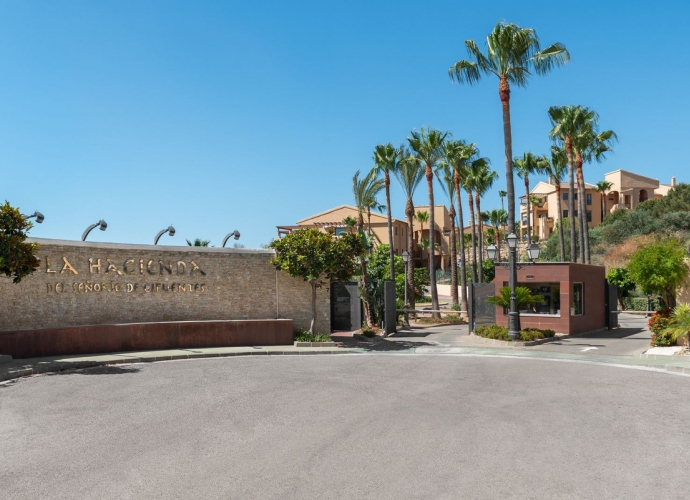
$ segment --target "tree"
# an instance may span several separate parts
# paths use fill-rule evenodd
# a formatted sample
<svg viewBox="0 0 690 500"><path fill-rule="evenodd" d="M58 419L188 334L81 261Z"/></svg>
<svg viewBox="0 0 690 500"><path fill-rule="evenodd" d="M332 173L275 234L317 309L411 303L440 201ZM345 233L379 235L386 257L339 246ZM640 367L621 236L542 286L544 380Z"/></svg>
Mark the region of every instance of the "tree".
<svg viewBox="0 0 690 500"><path fill-rule="evenodd" d="M530 196L530 185L529 176L535 174L543 174L548 164L548 159L544 156L538 156L531 152L525 152L522 158L518 157L514 157L513 164L516 172L519 177L523 179L525 187L527 218L527 224L528 244L531 237L530 208L529 198Z"/></svg>
<svg viewBox="0 0 690 500"><path fill-rule="evenodd" d="M384 145L377 145L374 152L374 169L377 174L383 173L386 199L389 251L389 256L390 280L395 280L394 258L393 247L393 236L390 193L390 173L398 171L399 163L403 156L403 147L397 149L390 143Z"/></svg>
<svg viewBox="0 0 690 500"><path fill-rule="evenodd" d="M429 226L430 256L429 263L430 285L433 310L438 310L439 306L438 299L438 292L436 286L435 263L435 250L436 246L435 237L435 224L434 215L435 209L433 187L434 171L439 161L443 158L444 149L444 143L449 134L435 129L422 127L421 132L413 131L407 139L411 150L411 157L416 159L419 164L424 166L427 183L428 195L430 211L429 218ZM433 317L439 317L439 313L433 313Z"/></svg>
<svg viewBox="0 0 690 500"><path fill-rule="evenodd" d="M186 240L188 246L195 246L206 247L210 246L210 240L203 240L200 238L196 238L194 241Z"/></svg>
<svg viewBox="0 0 690 500"><path fill-rule="evenodd" d="M270 262L278 269L284 271L291 276L301 278L308 282L311 286L311 308L312 316L309 330L313 336L314 332L317 311L316 306L316 289L332 281L346 281L357 272L356 259L362 255L364 251L360 235L349 233L336 238L330 233L325 233L313 228L296 230L271 243L270 247L276 251L276 255Z"/></svg>
<svg viewBox="0 0 690 500"><path fill-rule="evenodd" d="M496 246L497 244L498 259L500 262L501 250L501 226L505 225L507 221L507 212L503 209L492 209L489 213L489 220L490 224L494 227Z"/></svg>
<svg viewBox="0 0 690 500"><path fill-rule="evenodd" d="M516 289L517 304L518 310L523 309L531 305L538 304L544 302L544 297L540 295L532 295L529 288L517 286ZM511 292L510 287L506 287L499 288L499 295L487 298L486 302L507 308L510 308L510 300Z"/></svg>
<svg viewBox="0 0 690 500"><path fill-rule="evenodd" d="M578 189L581 194L579 198L579 212L581 235L581 244L584 249L583 263L591 264L591 259L589 227L587 217L585 194L586 192L583 171L583 164L593 161L601 162L605 158L605 154L612 151L612 145L617 139L616 134L611 130L600 132L598 128L598 116L594 111L584 108L588 112L582 116L587 120L582 123L578 132L573 138L573 148L575 152L575 163L577 175Z"/></svg>
<svg viewBox="0 0 690 500"><path fill-rule="evenodd" d="M424 176L424 171L416 161L411 161L408 151L402 149L399 167L394 173L404 191L406 198L406 205L405 212L407 219L408 226L407 237L407 249L409 256L408 265L408 276L414 275L414 260L413 233L414 229L413 224L415 213L413 198L414 193ZM410 283L408 291L408 297L410 308L414 309L415 303L415 296Z"/></svg>
<svg viewBox="0 0 690 500"><path fill-rule="evenodd" d="M686 249L677 239L669 238L658 240L646 246L640 248L632 254L627 266L631 279L647 294L657 294L661 296L667 308L673 308L676 304L676 292L679 287L684 284L690 273L686 259L688 255Z"/></svg>
<svg viewBox="0 0 690 500"><path fill-rule="evenodd" d="M34 225L6 201L4 205L0 205L0 273L13 279L13 283L20 283L22 279L30 275L39 268L40 262L36 255L39 247L38 243L26 243L27 233Z"/></svg>
<svg viewBox="0 0 690 500"><path fill-rule="evenodd" d="M455 186L452 170L448 163L444 162L437 168L436 173L443 189L447 196L449 201L449 215L451 223L450 244L451 268L451 296L452 304L456 306L459 302L458 291L457 258L455 220L455 210L454 206Z"/></svg>
<svg viewBox="0 0 690 500"><path fill-rule="evenodd" d="M423 251L425 248L421 248L421 243L424 239L423 230L424 224L428 222L429 218L429 212L425 211L418 211L415 216L416 220L420 223L420 243L418 243L422 251L420 257L423 261ZM420 169L424 176L424 169L420 167ZM428 249L428 244L427 247Z"/></svg>
<svg viewBox="0 0 690 500"><path fill-rule="evenodd" d="M613 185L613 183L609 181L603 180L605 181L598 181L595 188L596 192L600 193L601 197L601 221L605 220L606 212L605 208L606 194L609 189L610 190Z"/></svg>
<svg viewBox="0 0 690 500"><path fill-rule="evenodd" d="M622 309L625 309L625 305L622 299L629 294L629 292L635 289L635 284L630 277L629 273L626 268L610 268L606 275L606 279L608 283L616 287L619 304L621 304Z"/></svg>
<svg viewBox="0 0 690 500"><path fill-rule="evenodd" d="M690 304L683 303L676 306L670 317L669 324L665 330L665 332L669 333L672 341L677 342L677 339L681 337L687 337L688 344L690 347Z"/></svg>
<svg viewBox="0 0 690 500"><path fill-rule="evenodd" d="M487 162L471 169L471 182L475 191L475 200L479 227L478 236L479 244L478 249L480 263L483 259L483 221L481 217L481 205L480 201L482 196L490 189L497 178L498 174L490 169L490 164ZM483 283L483 267L479 266L479 281Z"/></svg>
<svg viewBox="0 0 690 500"><path fill-rule="evenodd" d="M561 192L561 183L567 170L567 156L565 150L555 145L551 145L551 159L545 167L544 173L549 176L550 182L555 185L557 202L556 209L556 223L558 231L560 255L560 261L565 263L565 243L562 217L563 213L561 206L562 195Z"/></svg>
<svg viewBox="0 0 690 500"><path fill-rule="evenodd" d="M504 209L504 199L507 195L507 192L504 190L500 190L499 189L498 194L501 200L501 208Z"/></svg>
<svg viewBox="0 0 690 500"><path fill-rule="evenodd" d="M354 217L348 216L344 218L342 222L348 232L352 232L356 229L357 221Z"/></svg>
<svg viewBox="0 0 690 500"><path fill-rule="evenodd" d="M383 181L376 179L376 172L372 170L360 180L358 170L353 178L353 192L355 204L358 211L357 224L360 233L363 233L364 223L363 215L364 211L377 204L376 197L384 187ZM363 255L360 258L362 286L362 296L367 326L373 327L371 311L371 299L368 293L369 287L367 281L366 264L366 260ZM371 246L368 241L367 246ZM369 233L371 232L369 226Z"/></svg>
<svg viewBox="0 0 690 500"><path fill-rule="evenodd" d="M534 72L539 75L547 74L552 68L565 64L570 58L568 51L561 43L556 43L542 50L535 30L521 27L511 23L499 22L487 37L487 51L484 55L473 40L466 40L465 45L471 60L460 60L448 70L451 80L472 85L480 81L483 75L491 74L499 78L498 92L502 104L504 137L506 184L508 203L508 231L515 234L515 194L513 181L512 146L512 137L510 111L510 86L525 87Z"/></svg>
<svg viewBox="0 0 690 500"><path fill-rule="evenodd" d="M675 212L686 212L690 211L690 184L684 183L679 183L669 191L667 195L661 198L648 200L638 205L634 210L642 210L650 212L653 216L658 218L668 213ZM612 217L616 215L618 211L614 211Z"/></svg>

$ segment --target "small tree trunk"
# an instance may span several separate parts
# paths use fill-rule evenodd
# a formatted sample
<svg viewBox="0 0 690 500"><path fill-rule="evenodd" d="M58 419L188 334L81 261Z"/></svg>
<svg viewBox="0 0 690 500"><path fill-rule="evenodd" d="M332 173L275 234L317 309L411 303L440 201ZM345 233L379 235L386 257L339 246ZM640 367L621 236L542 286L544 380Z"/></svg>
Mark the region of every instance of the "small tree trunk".
<svg viewBox="0 0 690 500"><path fill-rule="evenodd" d="M317 314L316 309L316 295L317 283L314 281L310 282L311 286L311 307L312 315L310 327L310 333L313 339L314 338L315 330L315 323Z"/></svg>
<svg viewBox="0 0 690 500"><path fill-rule="evenodd" d="M429 218L429 231L430 235L429 242L429 254L430 252L429 264L430 284L432 303L432 310L439 310L438 295L436 286L435 263L435 227L433 181L434 177L431 165L426 164L426 176L428 187L428 193L430 209ZM440 313L432 313L432 317L436 318L440 318Z"/></svg>
<svg viewBox="0 0 690 500"><path fill-rule="evenodd" d="M452 199L450 204L451 208L449 212L451 222L451 228L450 243L451 249L450 253L451 257L451 292L452 304L455 305L459 304L458 289L457 260L455 230L455 212Z"/></svg>
<svg viewBox="0 0 690 500"><path fill-rule="evenodd" d="M477 269L477 246L476 237L475 218L474 203L472 191L468 189L467 191L470 210L470 215L472 238L472 279L475 284L478 280Z"/></svg>
<svg viewBox="0 0 690 500"><path fill-rule="evenodd" d="M508 211L508 225L509 233L515 233L515 196L513 170L512 136L510 112L510 87L508 82L504 77L500 77L499 86L499 95L502 105L504 140L504 149L506 176L506 184Z"/></svg>
<svg viewBox="0 0 690 500"><path fill-rule="evenodd" d="M460 244L460 256L461 261L460 270L461 274L460 281L462 289L461 298L461 306L462 310L467 311L467 289L466 266L466 260L464 234L464 222L461 199L461 192L458 172L456 171L454 175L454 179L456 195L456 199L458 206L458 217Z"/></svg>
<svg viewBox="0 0 690 500"><path fill-rule="evenodd" d="M362 285L362 297L365 315L366 325L371 328L374 327L371 313L369 293L368 292L368 282L366 272L366 262L364 256L362 256L361 261Z"/></svg>
<svg viewBox="0 0 690 500"><path fill-rule="evenodd" d="M390 268L390 280L395 281L394 253L393 244L393 240L392 217L391 213L390 190L390 178L389 173L390 172L386 171L384 176L385 188L386 192L387 214L388 232L389 246Z"/></svg>
<svg viewBox="0 0 690 500"><path fill-rule="evenodd" d="M571 239L570 244L570 262L577 262L576 236L575 221L574 217L575 205L574 200L575 186L574 175L575 171L574 167L572 141L570 136L567 136L565 141L569 170L569 210L570 232Z"/></svg>
<svg viewBox="0 0 690 500"><path fill-rule="evenodd" d="M558 199L557 208L557 220L559 235L559 242L560 256L561 262L565 262L565 248L564 233L562 213L561 206L561 195L560 180L556 180L556 191Z"/></svg>
<svg viewBox="0 0 690 500"><path fill-rule="evenodd" d="M479 283L483 283L483 222L481 217L480 196L479 191L475 191L475 196L477 213L478 229L478 261L477 265L478 269L478 275Z"/></svg>
<svg viewBox="0 0 690 500"><path fill-rule="evenodd" d="M408 287L408 301L411 310L415 308L414 268L414 256L413 252L414 248L413 243L413 232L414 206L411 198L408 198L406 206L406 214L408 223L407 250L409 255L409 259L407 263Z"/></svg>
<svg viewBox="0 0 690 500"><path fill-rule="evenodd" d="M583 247L582 258L583 263L590 264L591 262L590 255L589 232L589 226L587 218L586 197L587 195L583 172L583 163L581 155L578 152L576 164L579 188L581 194L579 197L580 214L581 224L580 223L581 233L580 240Z"/></svg>
<svg viewBox="0 0 690 500"><path fill-rule="evenodd" d="M530 210L531 204L530 200L529 187L529 179L527 174L525 174L524 180L526 196L526 204L527 226L527 231L528 239L527 244L529 245L531 242L531 231Z"/></svg>

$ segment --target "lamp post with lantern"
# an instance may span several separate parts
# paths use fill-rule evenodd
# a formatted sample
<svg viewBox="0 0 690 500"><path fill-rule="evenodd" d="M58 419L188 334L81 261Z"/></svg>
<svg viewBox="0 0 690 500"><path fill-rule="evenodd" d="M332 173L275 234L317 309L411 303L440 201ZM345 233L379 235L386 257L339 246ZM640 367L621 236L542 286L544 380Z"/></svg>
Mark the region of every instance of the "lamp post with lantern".
<svg viewBox="0 0 690 500"><path fill-rule="evenodd" d="M508 269L509 273L510 301L510 306L508 316L508 335L512 339L518 338L521 331L519 311L517 305L516 289L517 283L517 270L525 266L533 264L539 258L540 248L538 244L532 242L527 248L527 254L530 262L517 263L517 245L519 238L513 233L511 233L505 238L509 249L509 258L508 262L500 262L500 256L495 245L491 245L486 249L488 258L496 264Z"/></svg>

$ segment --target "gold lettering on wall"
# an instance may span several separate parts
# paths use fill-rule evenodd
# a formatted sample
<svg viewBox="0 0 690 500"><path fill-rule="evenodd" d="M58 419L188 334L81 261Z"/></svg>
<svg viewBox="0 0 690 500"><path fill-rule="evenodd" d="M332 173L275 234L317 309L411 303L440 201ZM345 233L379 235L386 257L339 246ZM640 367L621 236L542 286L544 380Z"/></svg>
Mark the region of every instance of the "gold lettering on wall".
<svg viewBox="0 0 690 500"><path fill-rule="evenodd" d="M53 274L58 272L50 269L51 266L50 261L48 257L45 258L46 264L46 273L50 273Z"/></svg>
<svg viewBox="0 0 690 500"><path fill-rule="evenodd" d="M182 261L178 261L176 264L177 268L177 274L180 275L184 275L186 272L186 263Z"/></svg>
<svg viewBox="0 0 690 500"><path fill-rule="evenodd" d="M73 274L77 275L78 273L74 268L69 262L66 257L62 256L63 263L63 267L59 273L63 274L67 271L71 271Z"/></svg>
<svg viewBox="0 0 690 500"><path fill-rule="evenodd" d="M154 275L156 274L154 270L153 272L150 267L154 262L153 260L149 260L146 266L147 273L150 275Z"/></svg>
<svg viewBox="0 0 690 500"><path fill-rule="evenodd" d="M163 263L164 262L159 260L159 274L162 275L164 270L167 271L168 274L172 274L172 266L169 262L167 266Z"/></svg>
<svg viewBox="0 0 690 500"><path fill-rule="evenodd" d="M99 273L101 272L101 258L97 259L97 264L94 264L92 258L89 258L89 271L92 275L94 272Z"/></svg>
<svg viewBox="0 0 690 500"><path fill-rule="evenodd" d="M129 275L133 275L137 272L134 269L130 270L129 271L128 264L129 262L134 263L136 262L132 259L129 259L124 262L123 267L124 273L128 274Z"/></svg>
<svg viewBox="0 0 690 500"><path fill-rule="evenodd" d="M190 271L190 276L192 276L194 272L194 271L198 271L202 276L205 276L207 274L194 262L196 261L191 261L190 263L192 267L192 268Z"/></svg>
<svg viewBox="0 0 690 500"><path fill-rule="evenodd" d="M144 260L142 259L141 258L139 262L140 266L140 275L143 275L144 273Z"/></svg>
<svg viewBox="0 0 690 500"><path fill-rule="evenodd" d="M108 262L108 266L106 269L105 273L111 272L115 272L118 276L123 276L123 273L117 269L117 268L112 262L109 258L105 260Z"/></svg>

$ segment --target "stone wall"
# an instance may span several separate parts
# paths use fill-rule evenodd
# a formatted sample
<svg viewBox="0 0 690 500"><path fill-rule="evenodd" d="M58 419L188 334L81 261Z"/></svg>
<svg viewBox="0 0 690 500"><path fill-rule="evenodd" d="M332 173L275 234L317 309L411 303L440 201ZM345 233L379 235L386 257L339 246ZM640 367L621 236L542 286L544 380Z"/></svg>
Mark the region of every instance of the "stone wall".
<svg viewBox="0 0 690 500"><path fill-rule="evenodd" d="M269 262L274 251L221 248L154 246L34 239L40 246L38 254L41 264L39 270L16 285L6 278L0 278L0 331L22 330L71 326L172 321L293 318L295 328L309 328L311 287L305 282L277 271ZM318 290L317 303L318 316L316 326L318 331L330 332L330 308L328 287Z"/></svg>

